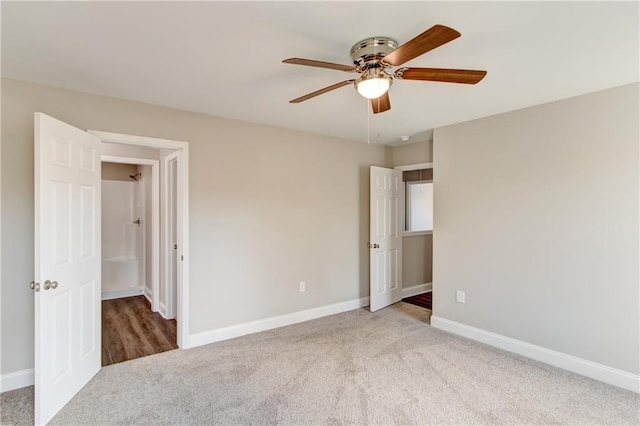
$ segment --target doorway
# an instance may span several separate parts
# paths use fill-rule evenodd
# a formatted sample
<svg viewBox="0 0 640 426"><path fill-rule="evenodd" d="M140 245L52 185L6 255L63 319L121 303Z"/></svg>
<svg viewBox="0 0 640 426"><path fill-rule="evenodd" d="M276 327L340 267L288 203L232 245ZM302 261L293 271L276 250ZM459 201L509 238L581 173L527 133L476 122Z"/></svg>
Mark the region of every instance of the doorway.
<svg viewBox="0 0 640 426"><path fill-rule="evenodd" d="M413 165L395 167L402 171L402 183L403 189L402 202L405 206L402 231L403 239L403 268L404 272L403 293L403 301L429 310L428 317L431 317L432 305L432 273L433 245L432 241L433 227L433 162Z"/></svg>
<svg viewBox="0 0 640 426"><path fill-rule="evenodd" d="M424 163L408 166L400 166L393 169L374 166L370 166L370 240L368 246L370 250L370 308L372 312L408 298L432 292L432 267L433 199L433 163ZM431 293L417 301L431 309Z"/></svg>
<svg viewBox="0 0 640 426"><path fill-rule="evenodd" d="M103 160L134 163L140 166L150 166L152 177L151 191L154 195L152 203L156 206L147 217L153 224L153 232L151 238L147 237L147 243L151 245L151 253L153 260L146 268L147 274L151 274L151 289L146 289L143 295L150 305L152 312L158 314L164 320L173 320L175 325L175 345L179 348L187 347L188 316L185 311L188 301L188 232L188 146L186 142L91 130L87 132L100 138L102 149ZM156 153L149 155L150 150Z"/></svg>
<svg viewBox="0 0 640 426"><path fill-rule="evenodd" d="M178 348L176 338L177 323L174 316L168 317L158 310L164 299L158 292L166 285L160 280L159 272L163 267L163 258L158 255L160 251L160 227L159 220L162 216L159 193L159 150L150 148L144 150L137 148L140 155L146 154L146 158L106 155L101 155L102 187L101 197L102 271L101 295L102 315L102 366L109 365ZM126 154L128 145L114 145L103 143L102 150L116 154ZM165 198L171 205L169 211L176 212L176 197ZM176 279L172 279L166 286L175 292Z"/></svg>

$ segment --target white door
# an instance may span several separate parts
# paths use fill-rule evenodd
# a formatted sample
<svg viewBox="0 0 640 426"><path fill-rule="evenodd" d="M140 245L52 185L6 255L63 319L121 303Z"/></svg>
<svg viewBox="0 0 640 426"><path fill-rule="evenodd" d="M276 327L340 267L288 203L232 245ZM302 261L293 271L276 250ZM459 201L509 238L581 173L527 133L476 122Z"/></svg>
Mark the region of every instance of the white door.
<svg viewBox="0 0 640 426"><path fill-rule="evenodd" d="M402 177L402 171L372 166L370 166L370 308L372 312L400 301L402 297L401 289L402 285L402 236L401 227L404 207L401 201Z"/></svg>
<svg viewBox="0 0 640 426"><path fill-rule="evenodd" d="M101 227L100 199L101 195L100 140L96 137L41 113L35 113L35 242L35 328L35 424L46 424L101 368Z"/></svg>

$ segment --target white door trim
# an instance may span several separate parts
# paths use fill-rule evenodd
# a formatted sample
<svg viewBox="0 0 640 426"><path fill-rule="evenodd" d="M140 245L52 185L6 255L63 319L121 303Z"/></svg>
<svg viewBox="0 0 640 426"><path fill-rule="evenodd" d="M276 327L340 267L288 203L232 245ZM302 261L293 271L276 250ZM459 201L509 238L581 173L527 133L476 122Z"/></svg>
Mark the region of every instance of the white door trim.
<svg viewBox="0 0 640 426"><path fill-rule="evenodd" d="M175 284L177 290L180 281L180 262L176 262L177 275L177 283L173 283L172 257L174 256L174 251L169 242L172 229L172 201L179 205L180 201L178 195L179 191L174 194L171 193L172 189L172 181L173 175L171 171L171 163L176 160L179 174L179 161L180 151L175 151L162 158L163 175L162 185L163 203L162 201L163 221L162 238L163 276L162 285L164 286L165 304L160 304L160 312L164 318L169 319L175 318L173 285ZM180 212L177 208L176 215L176 238L179 243L180 239ZM181 253L180 246L177 255ZM178 297L177 291L175 297ZM175 304L177 307L177 300Z"/></svg>
<svg viewBox="0 0 640 426"><path fill-rule="evenodd" d="M394 167L395 170L405 171L409 171L425 169L432 169L433 167L433 162L428 162L430 163L421 163L408 165L398 166Z"/></svg>
<svg viewBox="0 0 640 426"><path fill-rule="evenodd" d="M189 146L188 142L156 138L122 134L88 129L88 133L95 135L105 142L177 150L181 153L178 157L178 189L179 197L178 201L179 233L178 237L179 253L184 260L180 262L177 294L177 344L179 348L186 347L189 331L189 225Z"/></svg>
<svg viewBox="0 0 640 426"><path fill-rule="evenodd" d="M87 132L98 136L103 142L116 143L135 145L157 148L176 149L181 150L185 149L188 150L188 142L171 140L158 138L123 134L101 131L88 129Z"/></svg>
<svg viewBox="0 0 640 426"><path fill-rule="evenodd" d="M107 162L124 164L149 165L152 169L152 212L151 235L151 250L152 272L151 282L152 284L152 298L151 303L153 312L158 312L159 306L160 268L159 270L160 260L159 250L160 242L160 195L159 160L137 158L113 155L101 155L101 162Z"/></svg>

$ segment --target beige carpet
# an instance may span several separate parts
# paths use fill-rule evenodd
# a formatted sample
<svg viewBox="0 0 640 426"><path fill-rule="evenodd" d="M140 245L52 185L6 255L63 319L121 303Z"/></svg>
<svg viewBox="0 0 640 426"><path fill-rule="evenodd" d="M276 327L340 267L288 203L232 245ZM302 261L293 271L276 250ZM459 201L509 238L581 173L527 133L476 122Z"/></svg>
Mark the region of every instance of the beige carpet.
<svg viewBox="0 0 640 426"><path fill-rule="evenodd" d="M434 329L425 323L429 311L403 302L375 313L358 310L185 351L177 350L106 367L54 418L52 424L292 424L296 425L363 424L639 424L639 395ZM32 387L2 394L1 424L26 424L32 422Z"/></svg>

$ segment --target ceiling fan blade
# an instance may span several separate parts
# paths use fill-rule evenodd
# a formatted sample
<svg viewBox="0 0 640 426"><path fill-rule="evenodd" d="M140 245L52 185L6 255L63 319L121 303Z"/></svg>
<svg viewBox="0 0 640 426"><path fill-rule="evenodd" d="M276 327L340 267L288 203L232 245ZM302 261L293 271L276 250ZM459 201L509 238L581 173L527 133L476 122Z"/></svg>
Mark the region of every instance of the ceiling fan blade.
<svg viewBox="0 0 640 426"><path fill-rule="evenodd" d="M283 63L310 66L331 69L348 72L356 72L356 68L352 65L345 65L313 60L298 58L290 58L282 61Z"/></svg>
<svg viewBox="0 0 640 426"><path fill-rule="evenodd" d="M389 96L388 91L378 98L371 99L371 103L373 110L374 114L382 113L390 109L390 100Z"/></svg>
<svg viewBox="0 0 640 426"><path fill-rule="evenodd" d="M459 32L451 28L441 25L436 25L421 34L401 46L383 58L382 61L393 66L399 66L427 52L445 44L461 36Z"/></svg>
<svg viewBox="0 0 640 426"><path fill-rule="evenodd" d="M353 83L356 80L347 80L332 85L316 91L295 99L288 102L292 103L299 103L328 92L339 88Z"/></svg>
<svg viewBox="0 0 640 426"><path fill-rule="evenodd" d="M407 68L398 70L396 74L397 77L404 80L414 80L431 81L468 84L475 84L482 80L488 71L474 70L448 69L430 68Z"/></svg>

